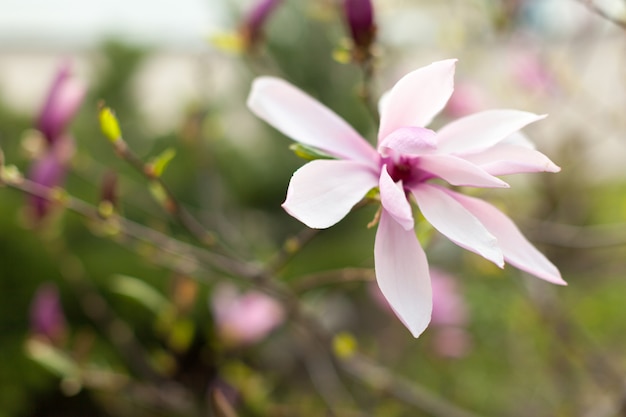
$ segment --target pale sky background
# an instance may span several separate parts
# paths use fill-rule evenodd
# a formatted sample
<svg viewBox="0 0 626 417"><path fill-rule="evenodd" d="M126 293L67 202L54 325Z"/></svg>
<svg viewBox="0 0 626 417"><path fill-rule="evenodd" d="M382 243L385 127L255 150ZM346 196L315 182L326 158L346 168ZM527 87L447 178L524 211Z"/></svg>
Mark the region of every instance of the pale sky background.
<svg viewBox="0 0 626 417"><path fill-rule="evenodd" d="M142 113L152 121L151 126L167 130L174 126L184 108L184 104L204 93L197 86L206 84L210 74L217 74L222 81L227 79L219 70L226 66L218 61L207 40L212 33L233 27L231 10L238 11L249 6L249 0L0 0L0 98L14 108L27 114L34 114L39 108L60 63L67 58L72 60L76 77L88 84L93 77L92 52L105 40L114 39L140 46L148 46L153 51L162 53L153 54L142 64L134 90ZM208 53L212 58L207 61Z"/></svg>
<svg viewBox="0 0 626 417"><path fill-rule="evenodd" d="M142 44L169 46L180 48L198 48L204 46L207 34L224 24L228 1L212 0L0 0L0 49L33 47L73 49L91 46L104 39L114 36Z"/></svg>

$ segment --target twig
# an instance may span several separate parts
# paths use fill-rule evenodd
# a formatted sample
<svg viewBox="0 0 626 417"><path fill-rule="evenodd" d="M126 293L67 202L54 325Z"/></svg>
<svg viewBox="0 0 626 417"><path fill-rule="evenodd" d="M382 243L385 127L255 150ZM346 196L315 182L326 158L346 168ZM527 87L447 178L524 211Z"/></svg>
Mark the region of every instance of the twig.
<svg viewBox="0 0 626 417"><path fill-rule="evenodd" d="M100 216L97 208L84 201L66 194L63 190L49 188L24 178L14 179L6 179L2 184L25 193L42 198L54 203L61 205L65 208L97 223L113 225L119 232L135 239L152 244L160 250L200 264L210 269L236 277L253 278L261 275L261 269L246 263L229 258L186 243L118 215L105 219Z"/></svg>
<svg viewBox="0 0 626 417"><path fill-rule="evenodd" d="M534 229L529 230L529 234L533 240L547 244L567 248L582 249L605 248L626 245L626 223L591 226L578 226L548 222L529 222Z"/></svg>
<svg viewBox="0 0 626 417"><path fill-rule="evenodd" d="M351 282L364 282L373 281L375 278L374 271L370 268L345 268L343 269L330 271L326 271L300 277L294 287L294 291L299 294L324 286L336 284L343 284Z"/></svg>
<svg viewBox="0 0 626 417"><path fill-rule="evenodd" d="M594 0L576 0L584 5L591 11L597 15L614 24L626 30L626 21L615 18L617 17L612 16L607 12L603 9L595 4Z"/></svg>
<svg viewBox="0 0 626 417"><path fill-rule="evenodd" d="M217 239L214 233L209 231L193 216L189 213L179 201L171 189L162 179L160 175L156 175L154 171L150 165L146 164L133 152L125 141L120 138L113 143L116 154L147 179L147 180L155 183L165 192L167 199L163 204L166 211L171 215L200 242L205 245L211 247L217 245Z"/></svg>
<svg viewBox="0 0 626 417"><path fill-rule="evenodd" d="M265 269L274 273L281 271L286 265L297 253L320 233L319 229L304 228L300 233L285 240L279 251L276 253L268 263Z"/></svg>
<svg viewBox="0 0 626 417"><path fill-rule="evenodd" d="M374 76L374 61L373 57L369 57L360 63L360 67L362 71L362 82L359 93L360 98L361 98L373 119L376 125L378 125L380 121L380 117L377 106L373 101L371 84Z"/></svg>
<svg viewBox="0 0 626 417"><path fill-rule="evenodd" d="M439 417L478 417L478 415L463 409L442 399L423 387L398 376L394 375L386 369L374 363L370 360L358 354L339 360L340 366L348 373L360 381L373 388L387 393L407 404L411 405L432 416Z"/></svg>

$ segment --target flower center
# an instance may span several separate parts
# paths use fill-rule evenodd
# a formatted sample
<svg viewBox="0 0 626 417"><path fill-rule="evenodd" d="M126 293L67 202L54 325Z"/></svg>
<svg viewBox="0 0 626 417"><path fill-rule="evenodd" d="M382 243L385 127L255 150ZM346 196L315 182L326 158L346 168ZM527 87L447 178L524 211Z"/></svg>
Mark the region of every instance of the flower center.
<svg viewBox="0 0 626 417"><path fill-rule="evenodd" d="M413 172L415 171L413 166L407 157L401 156L397 162L389 161L388 166L388 171L392 179L396 182L401 181L404 183L411 180Z"/></svg>

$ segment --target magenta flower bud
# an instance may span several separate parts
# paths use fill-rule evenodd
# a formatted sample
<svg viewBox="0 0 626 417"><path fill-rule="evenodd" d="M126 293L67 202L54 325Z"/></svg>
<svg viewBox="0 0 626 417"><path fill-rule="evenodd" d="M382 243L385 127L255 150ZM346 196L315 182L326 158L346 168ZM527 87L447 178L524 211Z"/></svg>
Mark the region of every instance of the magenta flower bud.
<svg viewBox="0 0 626 417"><path fill-rule="evenodd" d="M361 55L366 54L368 57L370 46L374 41L376 33L376 29L374 21L373 8L371 0L344 0L344 10L346 19L355 48Z"/></svg>
<svg viewBox="0 0 626 417"><path fill-rule="evenodd" d="M30 322L31 332L36 336L44 338L51 342L56 344L62 341L66 332L66 323L59 296L58 291L55 285L50 283L45 283L39 287L31 303L30 314Z"/></svg>
<svg viewBox="0 0 626 417"><path fill-rule="evenodd" d="M263 28L265 23L282 0L259 0L250 11L245 19L241 29L241 33L244 39L246 46L250 49L257 45L263 39Z"/></svg>
<svg viewBox="0 0 626 417"><path fill-rule="evenodd" d="M37 123L37 127L43 134L50 145L54 144L61 136L68 124L75 115L83 100L86 90L83 84L71 78L71 63L67 60L60 67L54 79L39 116Z"/></svg>
<svg viewBox="0 0 626 417"><path fill-rule="evenodd" d="M53 152L49 152L40 159L34 162L28 176L32 181L38 184L49 188L53 188L62 184L65 178L66 172L66 166L59 158L57 154ZM50 201L40 196L31 196L29 203L34 221L41 221L49 213L50 205Z"/></svg>

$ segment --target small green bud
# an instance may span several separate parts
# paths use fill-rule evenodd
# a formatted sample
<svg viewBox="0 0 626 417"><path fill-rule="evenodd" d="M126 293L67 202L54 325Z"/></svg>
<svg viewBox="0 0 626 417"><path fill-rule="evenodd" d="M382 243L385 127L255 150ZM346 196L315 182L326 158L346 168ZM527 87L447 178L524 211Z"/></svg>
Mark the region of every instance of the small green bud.
<svg viewBox="0 0 626 417"><path fill-rule="evenodd" d="M334 336L332 343L333 347L333 351L336 356L341 359L346 359L352 357L356 353L357 347L357 342L354 336L347 332L341 332Z"/></svg>
<svg viewBox="0 0 626 417"><path fill-rule="evenodd" d="M161 177L165 169L171 161L176 155L176 151L172 148L168 148L165 150L151 161L149 165L150 169L150 174L156 178Z"/></svg>
<svg viewBox="0 0 626 417"><path fill-rule="evenodd" d="M99 118L101 130L105 137L113 143L115 143L122 138L121 130L117 119L114 113L110 108L105 106L101 104L99 112Z"/></svg>

